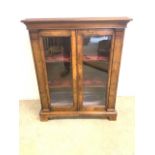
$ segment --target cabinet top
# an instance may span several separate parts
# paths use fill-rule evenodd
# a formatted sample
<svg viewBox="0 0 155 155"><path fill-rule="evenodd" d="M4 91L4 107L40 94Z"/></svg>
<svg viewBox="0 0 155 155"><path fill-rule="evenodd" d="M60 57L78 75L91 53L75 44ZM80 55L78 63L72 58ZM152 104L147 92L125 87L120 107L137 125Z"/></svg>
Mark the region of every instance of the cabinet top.
<svg viewBox="0 0 155 155"><path fill-rule="evenodd" d="M124 21L128 22L132 20L131 18L125 17L88 17L86 18L30 18L23 20L22 21L22 22L27 23L33 23L48 22L90 22L105 21Z"/></svg>
<svg viewBox="0 0 155 155"><path fill-rule="evenodd" d="M133 19L126 17L88 17L86 18L33 18L25 19L20 22L22 22L26 25L28 29L44 29L61 28L92 28L92 26L93 24L95 29L95 27L100 28L125 28L127 23ZM70 25L67 25L68 24ZM88 25L85 25L86 24Z"/></svg>

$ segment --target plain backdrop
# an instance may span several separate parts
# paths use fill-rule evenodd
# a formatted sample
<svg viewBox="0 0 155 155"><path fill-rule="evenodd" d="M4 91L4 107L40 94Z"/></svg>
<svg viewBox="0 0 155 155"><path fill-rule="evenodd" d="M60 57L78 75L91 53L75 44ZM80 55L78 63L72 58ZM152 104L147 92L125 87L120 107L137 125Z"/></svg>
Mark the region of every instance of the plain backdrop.
<svg viewBox="0 0 155 155"><path fill-rule="evenodd" d="M155 106L154 107L155 101L154 97L155 95L155 73L154 75L155 69L155 36L155 19L154 2L150 0L93 0L89 1L85 0L67 0L63 1L57 0L16 0L12 1L6 0L0 2L0 68L1 78L0 82L1 114L2 124L4 121L4 125L1 127L2 133L4 147L2 147L7 155L6 151L11 151L9 152L17 151L17 147L8 147L14 143L13 138L18 139L18 129L14 126L17 121L13 124L13 116L18 118L18 109L15 103L16 103L18 99L38 99L39 97L31 50L31 48L28 33L25 26L19 21L26 18L63 17L90 17L127 16L133 18L133 21L128 24L125 35L122 59L117 96L136 96L136 140L137 144L136 146L137 150L136 154L140 155L153 154L154 148L153 141L155 140L154 135L155 128L153 125L155 116L154 112ZM14 129L17 134L11 134ZM3 134L3 130L7 134ZM11 142L9 146L8 142Z"/></svg>
<svg viewBox="0 0 155 155"><path fill-rule="evenodd" d="M56 1L53 3L47 4L49 3L45 1L44 3L37 3L37 5L34 10L35 5L33 1L31 5L27 3L23 4L25 6L20 13L20 16L16 22L16 27L18 27L18 36L19 41L18 48L20 49L19 53L20 57L20 64L22 64L20 67L20 81L20 94L19 99L39 99L38 89L36 81L36 78L34 70L34 66L31 52L31 48L28 33L25 26L19 21L24 18L43 17L82 17L117 16L128 16L134 18L134 22L129 23L128 27L126 31L124 43L121 68L118 89L118 96L135 96L135 89L134 76L135 68L134 66L136 61L134 56L135 52L133 49L133 47L136 42L137 38L134 37L135 29L137 29L135 22L138 26L138 21L132 12L122 7L115 9L118 2L111 3L113 2L108 2L104 3L101 1L90 1L89 4L87 0L80 3L80 1L75 2L73 1L61 1L63 2ZM46 4L43 8L42 4ZM30 11L27 11L27 7L28 9ZM128 5L124 3L124 1L123 4ZM131 62L132 59L132 64Z"/></svg>

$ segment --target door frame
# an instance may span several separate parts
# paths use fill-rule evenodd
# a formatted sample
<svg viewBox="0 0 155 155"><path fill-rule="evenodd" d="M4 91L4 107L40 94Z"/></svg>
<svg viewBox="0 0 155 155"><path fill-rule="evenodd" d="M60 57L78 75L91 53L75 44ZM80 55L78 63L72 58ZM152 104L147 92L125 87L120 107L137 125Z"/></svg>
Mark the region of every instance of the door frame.
<svg viewBox="0 0 155 155"><path fill-rule="evenodd" d="M51 111L76 111L77 109L77 76L77 72L76 51L76 37L75 30L41 30L39 33L39 42L41 54L41 56L43 64L43 68L44 68L42 73L39 74L44 74L45 80L46 81L47 94L46 93L48 99L48 103L50 107ZM70 37L71 39L71 55L72 73L72 87L73 103L72 105L64 106L52 106L52 99L50 98L49 91L48 81L47 74L46 64L44 52L43 41L43 37Z"/></svg>
<svg viewBox="0 0 155 155"><path fill-rule="evenodd" d="M110 81L112 65L113 53L114 42L115 38L114 31L113 29L85 29L83 30L77 30L77 64L78 82L78 110L81 111L105 111L108 105L109 90L110 86ZM83 37L88 36L102 36L104 35L111 35L112 37L110 53L109 61L108 66L108 74L107 89L106 101L105 105L96 105L84 106L83 103Z"/></svg>

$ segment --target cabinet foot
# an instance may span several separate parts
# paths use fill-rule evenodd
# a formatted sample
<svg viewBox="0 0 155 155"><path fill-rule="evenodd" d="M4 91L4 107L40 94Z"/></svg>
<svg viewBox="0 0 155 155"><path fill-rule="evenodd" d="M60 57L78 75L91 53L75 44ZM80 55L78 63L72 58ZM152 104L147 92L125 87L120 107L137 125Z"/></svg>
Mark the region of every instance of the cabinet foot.
<svg viewBox="0 0 155 155"><path fill-rule="evenodd" d="M115 121L117 119L117 115L111 115L113 116L108 116L108 119L112 121Z"/></svg>
<svg viewBox="0 0 155 155"><path fill-rule="evenodd" d="M48 121L48 117L46 116L40 116L40 121L44 122Z"/></svg>

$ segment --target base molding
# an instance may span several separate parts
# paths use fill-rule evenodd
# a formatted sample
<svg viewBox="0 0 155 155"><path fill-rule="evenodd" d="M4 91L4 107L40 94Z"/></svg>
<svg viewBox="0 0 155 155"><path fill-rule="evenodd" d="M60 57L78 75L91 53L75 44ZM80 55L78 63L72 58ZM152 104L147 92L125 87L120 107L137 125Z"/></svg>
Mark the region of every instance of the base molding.
<svg viewBox="0 0 155 155"><path fill-rule="evenodd" d="M96 111L98 112L92 111L62 111L64 112L58 111L54 111L46 112L41 110L40 113L40 121L48 121L50 119L65 118L98 118L103 119L116 120L117 116L117 112L115 111Z"/></svg>

